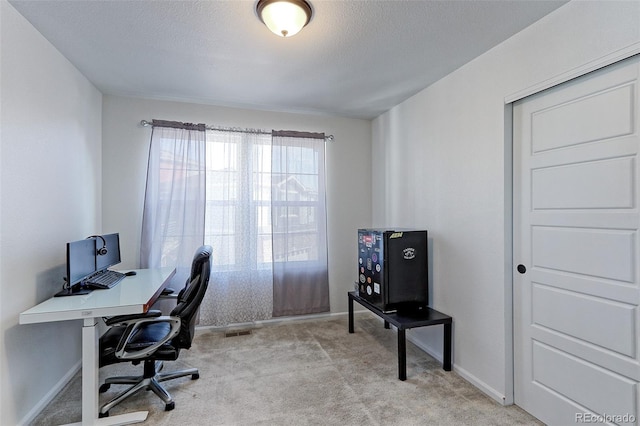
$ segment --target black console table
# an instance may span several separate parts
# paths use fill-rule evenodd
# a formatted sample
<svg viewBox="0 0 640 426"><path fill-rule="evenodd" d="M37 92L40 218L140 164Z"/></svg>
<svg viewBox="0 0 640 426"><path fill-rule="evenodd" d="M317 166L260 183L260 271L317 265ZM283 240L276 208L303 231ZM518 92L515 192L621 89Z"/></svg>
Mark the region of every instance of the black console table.
<svg viewBox="0 0 640 426"><path fill-rule="evenodd" d="M393 324L397 328L398 344L398 375L400 380L406 380L406 330L419 327L443 324L444 328L443 363L443 369L446 371L451 371L452 317L439 312L433 309L429 308L415 316L401 313L385 313L358 295L355 291L348 292L349 302L348 308L349 320L349 333L354 333L354 315L353 302L355 301L383 319L385 328L389 329L389 324Z"/></svg>

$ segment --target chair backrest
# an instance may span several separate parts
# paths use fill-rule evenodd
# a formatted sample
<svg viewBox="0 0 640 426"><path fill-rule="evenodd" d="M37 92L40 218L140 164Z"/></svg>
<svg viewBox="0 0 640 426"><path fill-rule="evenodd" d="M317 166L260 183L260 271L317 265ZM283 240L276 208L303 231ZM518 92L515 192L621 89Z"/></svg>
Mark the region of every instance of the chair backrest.
<svg viewBox="0 0 640 426"><path fill-rule="evenodd" d="M177 347L186 349L190 348L194 336L196 319L198 310L208 287L209 278L211 270L211 260L212 248L208 245L203 245L197 249L192 262L191 274L184 289L179 293L176 307L170 313L171 316L177 316L181 318L181 327L177 336L172 340L172 344Z"/></svg>

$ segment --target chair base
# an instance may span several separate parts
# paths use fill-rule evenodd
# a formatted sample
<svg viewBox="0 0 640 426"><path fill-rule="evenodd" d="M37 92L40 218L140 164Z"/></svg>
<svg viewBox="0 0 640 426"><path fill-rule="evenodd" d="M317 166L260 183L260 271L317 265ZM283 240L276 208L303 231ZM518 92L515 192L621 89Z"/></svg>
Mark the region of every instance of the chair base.
<svg viewBox="0 0 640 426"><path fill-rule="evenodd" d="M104 384L100 386L99 390L100 394L106 392L112 384L127 384L132 386L119 394L100 408L99 413L99 417L108 417L109 410L127 398L135 394L141 390L152 390L165 404L165 411L169 411L176 407L172 397L160 383L165 381L187 376L191 376L192 380L199 379L199 372L197 368L186 369L182 370L164 373L160 373L164 364L160 361L155 361L147 360L144 364L145 374L140 376L127 376L111 377L106 379Z"/></svg>

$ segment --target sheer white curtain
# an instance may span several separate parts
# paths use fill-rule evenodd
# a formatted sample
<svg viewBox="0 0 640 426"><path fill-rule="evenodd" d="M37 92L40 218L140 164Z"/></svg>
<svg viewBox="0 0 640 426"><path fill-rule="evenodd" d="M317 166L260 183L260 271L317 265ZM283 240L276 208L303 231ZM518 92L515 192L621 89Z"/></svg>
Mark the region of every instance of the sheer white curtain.
<svg viewBox="0 0 640 426"><path fill-rule="evenodd" d="M194 252L203 243L204 235L205 179L205 125L154 120L150 148L143 216L140 263L142 268L152 268L166 266L174 266L177 270L175 282L183 284L188 276Z"/></svg>
<svg viewBox="0 0 640 426"><path fill-rule="evenodd" d="M326 233L325 172L325 134L284 131L274 131L272 142L272 220L273 242L273 285L274 303L273 316L299 315L329 311L329 294Z"/></svg>
<svg viewBox="0 0 640 426"><path fill-rule="evenodd" d="M271 135L260 131L234 131L208 130L207 135L207 189L205 242L213 247L212 273L208 291L201 305L200 323L206 325L223 325L256 321L271 318L273 309L270 199L271 195Z"/></svg>

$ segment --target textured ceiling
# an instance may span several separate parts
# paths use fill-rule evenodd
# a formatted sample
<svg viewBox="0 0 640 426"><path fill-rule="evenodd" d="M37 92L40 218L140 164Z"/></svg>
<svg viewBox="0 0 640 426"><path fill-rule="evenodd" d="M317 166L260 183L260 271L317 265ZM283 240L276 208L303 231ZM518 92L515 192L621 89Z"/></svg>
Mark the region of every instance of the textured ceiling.
<svg viewBox="0 0 640 426"><path fill-rule="evenodd" d="M167 99L243 108L327 114L370 119L389 109L561 6L567 1L522 0L444 1L348 1L312 0L314 15L310 24L298 34L288 39L275 36L259 21L255 11L256 1L234 0L187 1L134 0L10 0L11 4L28 20L103 93L159 99Z"/></svg>

